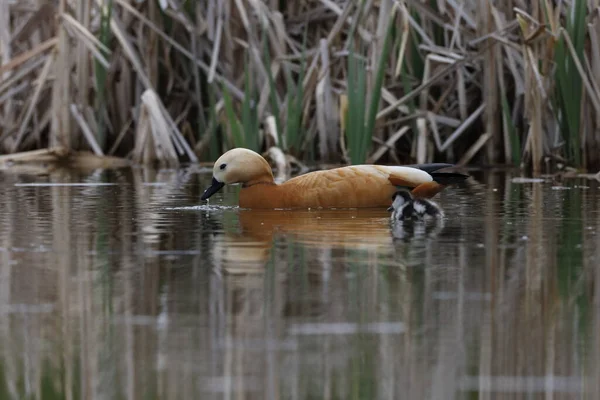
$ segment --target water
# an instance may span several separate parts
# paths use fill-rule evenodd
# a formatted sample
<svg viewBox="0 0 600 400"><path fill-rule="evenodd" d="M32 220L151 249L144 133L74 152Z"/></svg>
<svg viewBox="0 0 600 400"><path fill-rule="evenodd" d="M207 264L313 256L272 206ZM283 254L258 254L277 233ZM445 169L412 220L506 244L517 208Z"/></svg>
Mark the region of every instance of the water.
<svg viewBox="0 0 600 400"><path fill-rule="evenodd" d="M424 233L391 228L386 210L241 211L236 206L237 187L227 187L207 204L198 201L211 176L204 170L127 170L84 173L57 171L46 176L0 172L0 398L105 399L557 399L597 398L600 393L600 304L595 290L600 281L600 193L597 181L581 179L541 182L514 181L510 174L474 173L475 181L463 188L448 188L438 199L447 216L442 230Z"/></svg>

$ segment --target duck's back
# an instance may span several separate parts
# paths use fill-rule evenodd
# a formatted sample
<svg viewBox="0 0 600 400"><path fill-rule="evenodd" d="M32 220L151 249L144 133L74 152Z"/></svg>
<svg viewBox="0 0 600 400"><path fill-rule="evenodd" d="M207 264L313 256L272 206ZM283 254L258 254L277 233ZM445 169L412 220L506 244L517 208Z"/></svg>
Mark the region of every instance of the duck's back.
<svg viewBox="0 0 600 400"><path fill-rule="evenodd" d="M415 168L395 166L358 165L313 172L293 178L280 185L255 185L241 190L240 197L240 206L246 208L314 208L319 207L338 208L386 207L390 205L393 193L401 186L413 188L423 183L432 182L432 176L426 172Z"/></svg>

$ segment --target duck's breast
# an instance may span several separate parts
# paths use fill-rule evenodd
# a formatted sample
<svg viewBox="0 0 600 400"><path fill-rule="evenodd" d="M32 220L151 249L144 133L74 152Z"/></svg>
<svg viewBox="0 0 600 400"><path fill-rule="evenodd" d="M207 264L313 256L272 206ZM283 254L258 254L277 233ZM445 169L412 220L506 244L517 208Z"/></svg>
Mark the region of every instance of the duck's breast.
<svg viewBox="0 0 600 400"><path fill-rule="evenodd" d="M282 194L282 191L280 186L273 183L260 183L247 187L243 187L240 191L238 203L241 208L258 209L272 209L289 208L286 204L285 198Z"/></svg>

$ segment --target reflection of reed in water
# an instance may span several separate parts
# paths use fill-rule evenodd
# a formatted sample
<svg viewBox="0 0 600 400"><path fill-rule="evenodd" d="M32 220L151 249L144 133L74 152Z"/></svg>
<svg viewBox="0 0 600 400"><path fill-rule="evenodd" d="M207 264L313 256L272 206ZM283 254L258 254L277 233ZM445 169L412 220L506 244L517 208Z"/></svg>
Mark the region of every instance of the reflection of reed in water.
<svg viewBox="0 0 600 400"><path fill-rule="evenodd" d="M441 204L452 204L443 233L426 242L392 244L387 212L356 216L362 229L335 228L336 214L319 214L322 220L257 217L249 222L229 211L222 214L169 210L175 204L194 204L194 197L172 183L175 175L143 176L136 172L115 177L124 182L114 187L80 188L16 188L9 183L0 193L0 201L8 212L0 212L0 314L1 398L47 397L70 398L200 398L204 399L327 398L413 399L464 398L472 395L481 398L575 398L584 389L591 399L598 394L599 304L594 285L600 281L597 261L599 245L598 190L594 187L582 194L552 191L538 184L514 185L494 174L487 179L488 189L467 199L460 191L444 194ZM236 233L247 241L269 243L269 255L260 270L225 274L229 261L215 256L227 236ZM81 180L69 175L52 175L51 181ZM167 184L152 187L143 183L159 179ZM365 250L353 249L360 242Z"/></svg>

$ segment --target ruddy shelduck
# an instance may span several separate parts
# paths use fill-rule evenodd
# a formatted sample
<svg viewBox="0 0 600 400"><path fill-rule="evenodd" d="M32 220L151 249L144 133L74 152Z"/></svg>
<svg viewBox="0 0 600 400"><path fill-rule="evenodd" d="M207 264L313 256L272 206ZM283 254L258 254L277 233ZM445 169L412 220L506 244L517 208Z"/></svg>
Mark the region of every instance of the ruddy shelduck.
<svg viewBox="0 0 600 400"><path fill-rule="evenodd" d="M275 183L270 164L259 154L246 148L235 148L223 154L214 165L212 183L202 194L201 199L206 200L217 192L226 184L242 184L239 196L239 204L240 208L261 209L331 208L389 207L391 203L393 194L400 188L409 188L414 197L432 198L447 185L462 182L468 175L450 172L436 172L440 169L453 166L449 164L425 164L405 166L355 165L326 170L316 171L295 177L281 184Z"/></svg>

